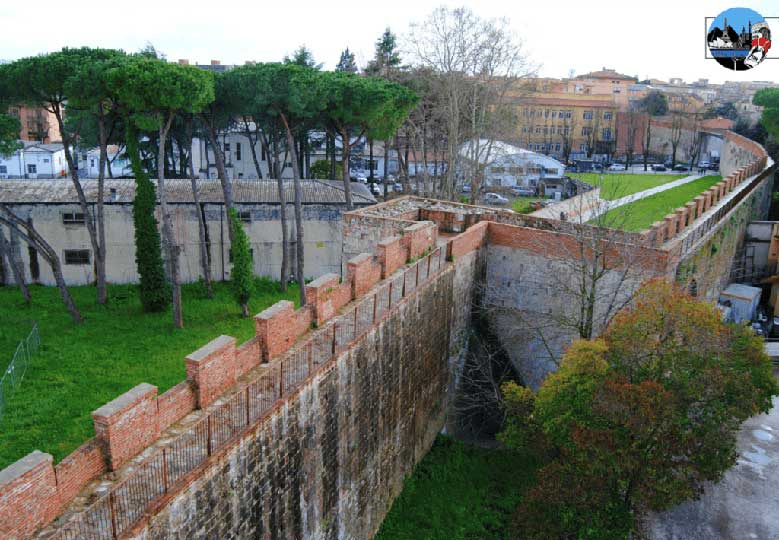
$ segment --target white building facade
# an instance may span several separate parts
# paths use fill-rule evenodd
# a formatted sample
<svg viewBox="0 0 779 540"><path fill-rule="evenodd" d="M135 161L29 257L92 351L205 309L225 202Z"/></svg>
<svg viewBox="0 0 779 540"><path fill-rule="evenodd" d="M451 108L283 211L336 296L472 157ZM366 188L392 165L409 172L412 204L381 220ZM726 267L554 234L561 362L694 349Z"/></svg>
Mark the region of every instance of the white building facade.
<svg viewBox="0 0 779 540"><path fill-rule="evenodd" d="M0 156L0 179L44 179L63 178L67 176L69 172L63 145L58 143L45 144L20 141L24 146L9 156Z"/></svg>

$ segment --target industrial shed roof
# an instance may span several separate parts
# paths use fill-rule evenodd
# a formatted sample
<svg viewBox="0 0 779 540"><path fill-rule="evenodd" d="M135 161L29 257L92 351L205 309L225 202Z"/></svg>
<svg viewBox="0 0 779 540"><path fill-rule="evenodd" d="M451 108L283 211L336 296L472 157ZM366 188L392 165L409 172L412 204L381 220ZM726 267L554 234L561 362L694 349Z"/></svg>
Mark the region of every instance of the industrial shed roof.
<svg viewBox="0 0 779 540"><path fill-rule="evenodd" d="M0 203L15 204L62 204L79 202L71 179L57 179L55 180L0 180ZM236 203L255 203L278 204L279 200L276 180L232 180L233 196ZM303 196L302 200L304 204L346 204L342 183L316 180L301 180ZM105 179L105 203L126 204L133 202L135 190L135 181L131 179ZM190 179L167 179L165 183L169 203L194 203ZM217 180L209 180L199 179L197 183L200 201L204 203L223 203L221 183ZM351 183L353 203L358 206L372 205L377 202L365 185ZM95 202L97 198L97 180L85 180L80 181L88 202ZM290 203L294 201L294 185L292 180L284 180L286 201Z"/></svg>

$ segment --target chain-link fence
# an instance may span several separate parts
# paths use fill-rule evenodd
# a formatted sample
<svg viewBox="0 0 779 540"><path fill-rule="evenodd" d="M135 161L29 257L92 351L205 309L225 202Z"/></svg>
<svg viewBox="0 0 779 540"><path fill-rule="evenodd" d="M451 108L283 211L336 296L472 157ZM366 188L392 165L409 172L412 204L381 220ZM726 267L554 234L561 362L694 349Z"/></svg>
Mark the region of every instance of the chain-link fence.
<svg viewBox="0 0 779 540"><path fill-rule="evenodd" d="M21 341L19 343L12 359L0 378L0 419L3 416L10 396L20 385L30 363L32 357L38 350L40 344L40 340L37 322L27 337Z"/></svg>

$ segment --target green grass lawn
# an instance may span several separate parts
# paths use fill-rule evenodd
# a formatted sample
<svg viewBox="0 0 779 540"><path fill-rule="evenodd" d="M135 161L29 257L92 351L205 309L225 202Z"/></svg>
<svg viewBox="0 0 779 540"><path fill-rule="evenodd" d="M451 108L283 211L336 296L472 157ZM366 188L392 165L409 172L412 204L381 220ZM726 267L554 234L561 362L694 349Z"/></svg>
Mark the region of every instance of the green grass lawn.
<svg viewBox="0 0 779 540"><path fill-rule="evenodd" d="M688 175L668 174L643 174L621 173L572 173L568 176L579 179L593 186L601 186L601 199L613 200L658 186L684 177Z"/></svg>
<svg viewBox="0 0 779 540"><path fill-rule="evenodd" d="M40 351L34 357L21 385L8 400L6 411L0 420L0 470L35 449L51 453L57 462L94 435L91 412L141 382L155 384L161 393L185 379L185 356L221 334L234 335L240 344L254 335L253 318L242 318L227 283L216 283L214 299L207 299L201 284L183 286L185 329L174 331L171 312L148 314L142 312L135 286L109 286L109 302L106 307L95 304L95 288L90 286L69 288L85 319L81 325L74 324L65 310L55 287L31 287L32 305L26 307L17 287L0 287L0 367L5 367L12 357L19 340L27 336L34 322L38 322L41 341ZM281 293L277 284L268 280L258 280L250 304L250 313L257 313L281 299L297 299L297 287L292 286L286 294Z"/></svg>
<svg viewBox="0 0 779 540"><path fill-rule="evenodd" d="M530 213L536 210L530 205L537 201L543 200L543 198L537 197L516 197L511 203L511 207L515 212L520 213Z"/></svg>
<svg viewBox="0 0 779 540"><path fill-rule="evenodd" d="M406 479L402 493L394 502L377 535L374 540L500 540L508 537L507 526L526 489L533 484L540 462L537 458L503 450L487 449L468 445L440 435L431 450L418 465L411 476Z"/></svg>
<svg viewBox="0 0 779 540"><path fill-rule="evenodd" d="M699 194L720 181L722 177L718 175L712 175L703 177L694 181L645 198L611 210L600 219L601 224L613 228L619 228L629 231L641 231L647 228L655 222L662 219L673 210L682 206L694 199Z"/></svg>

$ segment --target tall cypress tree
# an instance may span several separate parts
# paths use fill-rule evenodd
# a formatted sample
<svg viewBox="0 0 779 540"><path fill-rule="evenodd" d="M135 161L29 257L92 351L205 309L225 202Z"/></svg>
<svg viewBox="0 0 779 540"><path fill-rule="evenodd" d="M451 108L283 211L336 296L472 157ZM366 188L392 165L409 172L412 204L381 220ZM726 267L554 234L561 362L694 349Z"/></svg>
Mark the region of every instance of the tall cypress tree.
<svg viewBox="0 0 779 540"><path fill-rule="evenodd" d="M170 290L165 278L158 224L154 214L156 207L156 191L141 163L138 145L138 132L130 118L126 123L126 145L136 183L136 191L133 206L133 217L135 232L136 263L140 279L139 290L140 299L144 310L150 312L164 311L171 301Z"/></svg>
<svg viewBox="0 0 779 540"><path fill-rule="evenodd" d="M248 302L251 296L253 272L252 263L252 259L248 237L243 227L235 209L230 209L230 225L233 230L233 242L231 246L232 260L232 265L231 278L234 297L240 306L244 317L248 317Z"/></svg>

